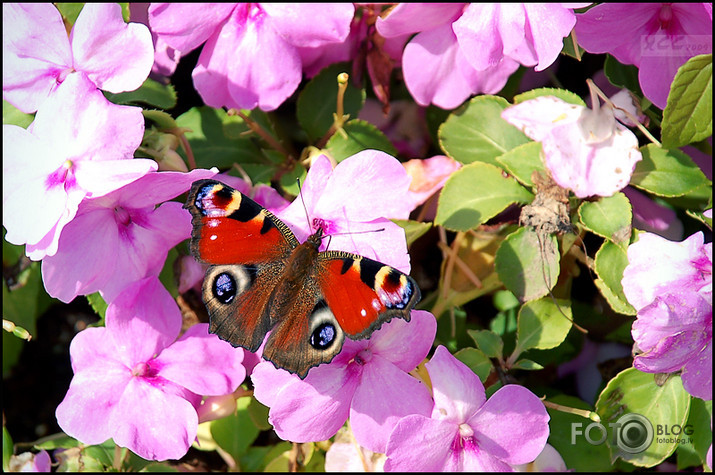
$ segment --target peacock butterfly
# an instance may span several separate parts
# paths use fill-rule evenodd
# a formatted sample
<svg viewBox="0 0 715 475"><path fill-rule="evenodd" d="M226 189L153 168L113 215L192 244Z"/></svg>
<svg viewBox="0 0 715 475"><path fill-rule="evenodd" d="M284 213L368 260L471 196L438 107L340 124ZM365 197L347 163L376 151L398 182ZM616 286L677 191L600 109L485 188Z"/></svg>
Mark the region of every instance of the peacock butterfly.
<svg viewBox="0 0 715 475"><path fill-rule="evenodd" d="M209 265L203 284L203 299L210 317L210 332L233 345L254 352L258 350L267 333L271 331L263 350L263 358L303 379L312 367L329 362L340 352L345 336L353 340L366 339L384 323L395 317L410 321L410 312L422 295L414 279L394 268L366 257L342 251L318 252L324 232L321 226L303 243L299 243L293 232L280 219L240 192L216 180L200 180L193 183L184 207L192 213L191 253L199 261Z"/></svg>

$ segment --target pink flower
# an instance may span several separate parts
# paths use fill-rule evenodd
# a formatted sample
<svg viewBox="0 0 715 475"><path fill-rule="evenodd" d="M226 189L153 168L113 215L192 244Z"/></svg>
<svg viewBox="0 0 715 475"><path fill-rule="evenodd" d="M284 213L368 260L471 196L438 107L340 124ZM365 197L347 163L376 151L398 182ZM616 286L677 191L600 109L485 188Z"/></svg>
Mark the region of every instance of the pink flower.
<svg viewBox="0 0 715 475"><path fill-rule="evenodd" d="M628 186L622 190L629 200L633 209L633 227L660 235L669 240L680 240L683 236L683 224L678 218L674 210L659 204L651 199L643 193L632 187Z"/></svg>
<svg viewBox="0 0 715 475"><path fill-rule="evenodd" d="M628 251L629 264L624 271L622 282L624 292L628 300L638 311L637 319L633 324L632 335L641 353L634 358L634 366L641 371L652 373L674 372L682 369L683 386L691 395L707 400L712 400L712 243L704 244L703 234L699 232L680 243L669 241L655 234L641 233L638 241L630 245Z"/></svg>
<svg viewBox="0 0 715 475"><path fill-rule="evenodd" d="M164 264L168 251L178 243L190 237L191 229L191 216L179 202L164 202L188 190L192 182L199 179L212 177L216 174L215 170L195 170L189 173L171 172L154 172L116 191L99 198L85 200L80 206L77 217L67 225L60 239L57 253L44 259L42 265L43 280L48 294L67 303L78 295L84 295L100 291L106 301L111 301L126 285L151 275L158 275Z"/></svg>
<svg viewBox="0 0 715 475"><path fill-rule="evenodd" d="M466 7L463 14L452 26L462 49L473 52L465 57L477 71L483 71L499 63L505 56L527 67L534 66L536 71L542 71L552 64L558 57L563 47L563 38L568 37L577 21L573 9L588 5L589 3L578 4L474 3Z"/></svg>
<svg viewBox="0 0 715 475"><path fill-rule="evenodd" d="M3 125L3 224L7 230L6 240L14 244L27 244L26 253L34 261L56 253L61 230L75 217L80 202L86 197L99 197L117 189L157 168L156 161L132 158L143 137L144 121L140 108L110 104L84 75L72 74L64 81L63 86L50 96L37 113L34 121L27 130L11 125Z"/></svg>
<svg viewBox="0 0 715 475"><path fill-rule="evenodd" d="M157 37L156 33L152 32L152 40L154 47L154 62L151 71L152 78L155 78L159 80L168 81L167 78L173 75L181 58L181 52L171 47L162 39ZM137 3L129 2L130 20L136 22L149 26L148 9L151 3Z"/></svg>
<svg viewBox="0 0 715 475"><path fill-rule="evenodd" d="M579 199L594 195L610 197L628 184L636 164L642 157L638 147L638 139L632 132L615 120L613 110L607 106L592 108L571 104L550 95L525 101L505 109L502 113L502 118L517 127L533 140L541 142L545 165L556 183L563 188L572 190Z"/></svg>
<svg viewBox="0 0 715 475"><path fill-rule="evenodd" d="M146 26L136 23L126 24L123 19L120 6L116 4L90 3L84 6L75 23L69 38L59 11L52 4L3 4L3 98L27 114L38 110L43 101L57 91L67 78L75 74L82 75L98 88L115 93L134 90L142 84L149 74L154 58L151 36Z"/></svg>
<svg viewBox="0 0 715 475"><path fill-rule="evenodd" d="M25 452L18 455L11 455L10 457L8 471L13 472L51 472L51 461L48 452L44 450L40 450L36 455L30 452Z"/></svg>
<svg viewBox="0 0 715 475"><path fill-rule="evenodd" d="M286 208L275 214L288 224L302 243L313 232L316 224L322 226L327 235L334 235L329 239L330 249L352 252L387 264L406 272L410 269L404 230L388 219L407 219L413 206L408 197L409 177L399 161L384 152L373 150L365 150L345 159L333 169L327 157L321 155L314 161L302 186L302 194ZM313 222L308 222L305 209Z"/></svg>
<svg viewBox="0 0 715 475"><path fill-rule="evenodd" d="M400 319L392 320L373 333L369 340L345 340L342 351L328 364L313 368L304 380L283 370L276 369L270 362L258 363L251 376L255 389L254 394L257 400L270 407L269 421L281 438L298 442L319 441L333 436L349 417L354 435L360 445L375 452L384 452L390 430L399 419L407 414L428 412L431 401L427 387L407 373L412 370L425 358L431 347L436 331L436 320L429 312L413 310L410 323Z"/></svg>
<svg viewBox="0 0 715 475"><path fill-rule="evenodd" d="M411 179L409 193L414 208L426 202L429 198L440 190L452 173L456 171L461 167L461 163L449 157L442 155L438 155L425 159L415 159L402 163Z"/></svg>
<svg viewBox="0 0 715 475"><path fill-rule="evenodd" d="M585 13L578 15L575 29L579 43L589 53L610 53L623 64L632 64L638 67L639 82L644 95L659 108L665 109L671 84L678 69L691 57L712 52L712 5L702 3L631 3L625 4L608 3L595 6Z"/></svg>
<svg viewBox="0 0 715 475"><path fill-rule="evenodd" d="M432 358L426 365L432 384L434 403L431 412L409 415L399 421L389 437L386 454L388 458L385 464L385 471L512 471L512 466L533 461L543 450L549 434L549 417L539 398L522 386L507 384L486 400L484 387L476 374L450 354L445 347L439 346Z"/></svg>
<svg viewBox="0 0 715 475"><path fill-rule="evenodd" d="M508 78L518 67L518 62L506 57L483 71L479 71L474 68L469 58L478 52L473 48L465 47L454 26L460 17L475 5L459 4L410 4L400 3L384 18L378 18L376 25L378 32L387 39L415 33L419 33L406 45L402 58L402 67L406 85L416 102L423 106L434 104L447 110L458 106L471 95L481 92L486 93L495 93L502 89Z"/></svg>
<svg viewBox="0 0 715 475"><path fill-rule="evenodd" d="M86 444L99 444L112 437L119 446L128 448L143 458L155 460L178 459L186 453L196 436L198 424L197 408L203 395L229 394L241 383L246 374L241 364L243 353L209 334L207 324L197 324L189 328L178 340L182 319L177 305L155 276L133 283L108 306L105 327L82 330L72 341L70 351L74 375L67 394L56 410L58 424L68 434Z"/></svg>
<svg viewBox="0 0 715 475"><path fill-rule="evenodd" d="M151 28L167 44L185 54L206 42L193 73L194 85L206 104L213 107L227 107L252 109L258 106L263 110L274 110L295 91L302 78L302 65L299 47L311 48L333 43L341 43L347 38L354 13L353 4L257 4L162 4L150 5L149 16Z"/></svg>

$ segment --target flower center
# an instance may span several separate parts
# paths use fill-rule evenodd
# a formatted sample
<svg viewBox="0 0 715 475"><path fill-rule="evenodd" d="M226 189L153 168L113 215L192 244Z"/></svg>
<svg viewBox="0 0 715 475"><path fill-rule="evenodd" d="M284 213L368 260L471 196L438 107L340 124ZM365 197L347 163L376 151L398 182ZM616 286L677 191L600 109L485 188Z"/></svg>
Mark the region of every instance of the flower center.
<svg viewBox="0 0 715 475"><path fill-rule="evenodd" d="M67 158L59 168L46 177L45 184L48 189L58 186L64 186L65 190L72 188L75 183L73 170L74 166L73 161Z"/></svg>
<svg viewBox="0 0 715 475"><path fill-rule="evenodd" d="M355 363L356 363L361 366L365 365L367 363L371 360L373 356L372 351L368 349L364 349L359 352L354 358Z"/></svg>
<svg viewBox="0 0 715 475"><path fill-rule="evenodd" d="M119 206L114 209L115 215L115 219L118 225L126 227L126 226L130 225L132 221L131 214L126 210L120 206Z"/></svg>
<svg viewBox="0 0 715 475"><path fill-rule="evenodd" d="M665 30L669 29L673 18L672 6L669 4L663 4L659 13L659 21L661 29Z"/></svg>
<svg viewBox="0 0 715 475"><path fill-rule="evenodd" d="M136 377L140 377L144 378L155 377L158 372L153 368L146 362L141 362L136 364L132 371L132 375Z"/></svg>

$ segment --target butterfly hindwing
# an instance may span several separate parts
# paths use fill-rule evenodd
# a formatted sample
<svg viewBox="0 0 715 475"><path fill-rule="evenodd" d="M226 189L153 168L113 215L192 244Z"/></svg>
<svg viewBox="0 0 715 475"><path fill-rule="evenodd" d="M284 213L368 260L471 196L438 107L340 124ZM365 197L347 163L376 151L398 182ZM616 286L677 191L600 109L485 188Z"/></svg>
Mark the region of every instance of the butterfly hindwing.
<svg viewBox="0 0 715 475"><path fill-rule="evenodd" d="M318 282L325 301L332 311L338 323L350 339L365 339L383 323L395 317L402 318L409 321L411 310L419 300L421 296L419 288L411 277L394 268L374 260L357 255L339 251L329 251L318 254Z"/></svg>
<svg viewBox="0 0 715 475"><path fill-rule="evenodd" d="M319 294L310 290L310 283L300 294L296 302L282 312L281 318L271 332L263 349L262 358L272 362L275 366L296 374L301 378L305 378L310 368L325 363L329 363L341 350L344 339L344 333L340 327L331 310Z"/></svg>
<svg viewBox="0 0 715 475"><path fill-rule="evenodd" d="M210 266L205 276L203 286L203 299L210 316L209 331L235 346L239 346L254 352L258 350L271 325L267 307L271 293L265 289L272 289L274 269L270 264L252 265L231 264Z"/></svg>

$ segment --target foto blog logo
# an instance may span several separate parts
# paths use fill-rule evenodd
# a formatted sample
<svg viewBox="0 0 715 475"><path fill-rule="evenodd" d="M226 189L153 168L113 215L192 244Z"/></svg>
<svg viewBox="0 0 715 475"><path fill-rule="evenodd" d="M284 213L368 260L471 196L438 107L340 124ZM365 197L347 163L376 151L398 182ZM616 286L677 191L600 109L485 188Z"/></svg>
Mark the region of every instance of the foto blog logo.
<svg viewBox="0 0 715 475"><path fill-rule="evenodd" d="M647 418L639 414L633 413L629 413L620 417L617 422L607 424L611 428L613 439L612 443L619 448L622 452L630 454L638 454L648 449L653 441L654 437L654 431L653 426ZM571 443L575 445L577 436L583 436L587 442L593 445L599 445L605 442L608 437L608 432L605 426L598 422L594 422L589 424L584 428L582 423L572 423L571 432Z"/></svg>

